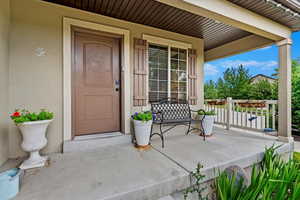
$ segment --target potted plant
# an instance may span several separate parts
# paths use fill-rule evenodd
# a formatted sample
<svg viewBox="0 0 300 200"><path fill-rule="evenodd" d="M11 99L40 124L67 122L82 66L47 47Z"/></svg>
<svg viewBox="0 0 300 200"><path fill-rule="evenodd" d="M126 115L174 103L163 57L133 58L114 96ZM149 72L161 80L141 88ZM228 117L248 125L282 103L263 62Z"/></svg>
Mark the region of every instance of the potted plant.
<svg viewBox="0 0 300 200"><path fill-rule="evenodd" d="M43 148L47 145L46 131L48 126L52 121L54 116L52 112L48 112L46 109L41 109L40 113L31 112L24 110L21 111L17 110L11 115L11 118L15 123L21 132L23 140L21 146L23 150L30 153L29 158L22 163L20 167L22 169L27 169L44 166L47 160L47 157L42 157L39 152Z"/></svg>
<svg viewBox="0 0 300 200"><path fill-rule="evenodd" d="M199 110L198 113L199 117L201 120L202 121L202 125L203 131L206 136L211 136L212 134L213 127L214 123L214 121L216 114L214 110L209 111Z"/></svg>
<svg viewBox="0 0 300 200"><path fill-rule="evenodd" d="M145 111L147 112L136 112L132 117L134 125L135 136L137 144L137 147L142 148L144 148L148 146L149 144L151 131L152 121L152 113L149 111Z"/></svg>

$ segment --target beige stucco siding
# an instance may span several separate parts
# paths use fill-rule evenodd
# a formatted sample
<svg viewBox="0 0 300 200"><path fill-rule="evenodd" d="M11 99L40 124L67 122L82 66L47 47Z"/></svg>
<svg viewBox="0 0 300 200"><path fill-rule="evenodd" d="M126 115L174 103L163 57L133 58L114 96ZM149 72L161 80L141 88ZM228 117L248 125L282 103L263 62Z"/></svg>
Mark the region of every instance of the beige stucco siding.
<svg viewBox="0 0 300 200"><path fill-rule="evenodd" d="M36 111L41 108L47 108L55 113L55 120L51 125L48 134L49 143L43 152L60 152L63 139L63 35L63 16L121 28L130 30L131 56L130 60L131 72L133 65L133 37L142 38L143 33L162 37L183 42L191 43L198 53L198 83L199 107L203 102L203 87L202 83L203 71L203 40L186 36L153 28L110 18L74 9L43 2L38 0L25 0L27 1L11 0L11 12L12 16L10 52L10 77L11 81L10 98L10 110L17 108L25 108ZM20 135L14 125L10 122L10 144L9 149L10 157L15 157L24 155L20 148ZM36 48L43 48L45 55L37 56Z"/></svg>
<svg viewBox="0 0 300 200"><path fill-rule="evenodd" d="M8 58L9 36L9 25L10 21L9 6L9 0L2 0L0 3L0 92L1 90L0 99L0 165L4 163L7 159L8 155L8 69L9 65Z"/></svg>

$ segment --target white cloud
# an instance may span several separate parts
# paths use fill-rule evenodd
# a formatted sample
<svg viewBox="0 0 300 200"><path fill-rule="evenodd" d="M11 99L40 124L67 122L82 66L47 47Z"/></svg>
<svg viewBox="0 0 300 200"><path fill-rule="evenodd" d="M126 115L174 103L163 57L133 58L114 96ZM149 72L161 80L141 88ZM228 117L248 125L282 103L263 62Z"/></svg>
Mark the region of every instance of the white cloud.
<svg viewBox="0 0 300 200"><path fill-rule="evenodd" d="M208 63L204 65L204 71L205 75L211 76L209 75L215 75L219 73L219 69L218 71L217 66L216 66Z"/></svg>
<svg viewBox="0 0 300 200"><path fill-rule="evenodd" d="M243 65L245 67L257 67L266 69L269 68L276 66L278 64L277 62L273 60L269 61L261 61L249 60L245 61L241 60L227 60L218 64L224 67L224 68L233 67L238 67L239 65Z"/></svg>

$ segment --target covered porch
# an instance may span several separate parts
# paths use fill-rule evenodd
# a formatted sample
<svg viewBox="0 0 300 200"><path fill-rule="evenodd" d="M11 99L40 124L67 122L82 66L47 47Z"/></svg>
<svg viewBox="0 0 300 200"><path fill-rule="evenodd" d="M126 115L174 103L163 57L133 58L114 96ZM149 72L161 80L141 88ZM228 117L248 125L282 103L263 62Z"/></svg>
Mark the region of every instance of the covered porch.
<svg viewBox="0 0 300 200"><path fill-rule="evenodd" d="M292 148L292 144L278 142L275 137L238 130L227 131L219 127L215 127L213 136L204 141L196 132L189 135L184 135L185 129L179 127L168 133L166 137L166 145L164 149L161 148L161 141L157 138L153 138L152 143L152 148L147 151L139 151L133 147L129 140L115 145L109 145L98 149L50 155L50 162L47 167L39 169L27 170L23 179L21 190L15 200L26 200L43 199L47 200L60 199L70 200L93 199L118 200L123 199L137 200L144 199L151 199L155 200L169 195L175 199L182 199L182 190L191 185L190 172L194 170L199 162L204 166L203 172L206 176L204 181L208 188L208 193L212 193L210 186L220 170L233 165L237 165L245 169L247 175L251 170L251 166L261 161L265 148L274 145L282 145L279 150L282 155L288 157Z"/></svg>
<svg viewBox="0 0 300 200"><path fill-rule="evenodd" d="M5 4L8 10L6 26L0 27L6 30L5 38L4 71L5 88L2 112L7 114L16 108L28 106L32 111L45 107L55 113L55 119L48 130L48 145L43 152L51 157L48 167L26 171L20 193L15 199L20 200L85 199L126 200L157 199L168 196L180 199L181 191L191 185L190 173L200 162L204 167L203 171L208 184L217 176L216 171L232 165L238 165L247 170L253 165L261 161L265 148L274 145L282 145L279 153L289 156L293 149L293 140L291 133L291 32L299 29L298 16L294 15L291 20L281 20L287 16L285 12L265 2L259 10L252 10L251 6L239 4L239 1L207 0L196 1L192 0L149 0L141 1L135 0L117 1L91 0L87 1L73 0L32 0L24 1L12 0ZM172 47L177 51L184 50L185 76L183 97L188 100L193 109L204 108L203 70L204 62L275 44L279 46L279 101L278 137L249 133L245 130L238 130L215 127L213 136L204 141L197 133L184 136L185 130L178 128L166 135L165 148L161 148L161 140L157 137L152 139L152 148L147 151L139 151L134 148L130 139L131 128L130 123L131 113L149 109L149 96L148 51L149 44L156 44L156 50L163 46L168 60L165 64L168 72L168 85L164 89L164 95L172 97L171 69L172 65ZM90 109L102 107L110 115L118 113L116 117L117 127L107 139L87 136L81 141L76 141L74 109L72 71L73 58L72 35L73 27L83 29L85 34L98 34L102 37L113 36L120 56L116 56L120 62L114 69L120 73L118 79L109 81L110 92L119 92L118 103L114 111L107 109L106 104L109 100L91 100L96 106ZM0 137L0 165L7 160L25 156L25 152L19 147L22 139L16 126L7 120L3 121L5 137ZM98 117L103 110L99 109L86 117ZM93 69L89 75L97 83L103 83L95 78ZM268 9L280 16L273 20ZM176 61L178 65L182 61L179 55ZM174 93L179 95L178 85ZM5 164L0 171L9 166ZM72 147L75 142L80 144ZM95 71L100 75L101 70Z"/></svg>
<svg viewBox="0 0 300 200"><path fill-rule="evenodd" d="M4 84L3 113L8 113L17 108L25 108L36 111L44 107L54 112L55 118L48 132L48 145L43 153L63 152L65 144L71 141L80 134L94 134L106 132L120 132L125 135L131 133L130 116L134 112L148 109L152 100L159 100L166 97L179 97L188 100L194 110L204 108L204 63L213 60L274 44L279 45L279 107L278 132L280 141L292 142L291 127L291 33L299 28L299 17L296 12L281 8L288 8L285 4L279 8L267 2L258 2L259 6L254 8L249 4L236 1L151 0L143 1L132 0L122 1L91 0L87 1L73 0L32 0L26 1L6 0L3 9L8 10L4 28L5 32L3 57L3 78ZM120 52L113 57L116 64L108 67L117 74L110 78L112 73L106 72L108 78L102 74L102 69L93 69L94 64L101 66L104 58L106 63L110 63L109 52L103 45L98 49L93 46L87 50L100 57L90 56L87 63L89 71L86 76L81 74L84 65L76 66L72 60L74 56L74 45L76 38L80 41L92 39L114 41L114 52ZM9 158L21 157L26 155L19 145L22 139L16 126L7 120L3 120L3 130L1 164ZM92 94L94 90L87 86L80 95L77 87L82 82L97 86L100 92ZM161 61L155 58L154 67L149 64L152 60L149 55L152 52L163 52L165 61ZM86 77L88 81L75 82L74 71L79 72L76 77ZM110 95L114 96L114 101L107 100ZM276 19L272 18L272 13L276 13ZM88 98L83 95L89 90ZM83 51L82 44L77 51ZM73 102L80 102L84 98L88 99L77 104ZM86 59L79 57L80 63ZM101 57L104 50L106 58ZM103 95L104 90L108 95Z"/></svg>

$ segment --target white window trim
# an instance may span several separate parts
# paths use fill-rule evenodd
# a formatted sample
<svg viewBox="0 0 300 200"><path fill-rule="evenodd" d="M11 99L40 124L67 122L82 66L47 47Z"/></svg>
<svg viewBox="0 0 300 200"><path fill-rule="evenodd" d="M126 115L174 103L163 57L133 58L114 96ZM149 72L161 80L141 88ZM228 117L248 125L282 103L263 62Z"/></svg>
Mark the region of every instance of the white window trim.
<svg viewBox="0 0 300 200"><path fill-rule="evenodd" d="M163 38L146 34L143 34L143 39L150 43L157 44L165 46L178 48L185 49L190 49L192 48L192 44L179 41Z"/></svg>
<svg viewBox="0 0 300 200"><path fill-rule="evenodd" d="M156 45L160 45L168 47L168 97L171 97L171 47L182 49L185 49L187 52L187 71L186 69L187 82L186 97L188 100L189 91L188 70L188 49L192 49L192 44L178 41L164 38L159 37L151 35L145 34L142 35L142 36L145 41L146 39L148 43ZM149 107L149 78L147 75L147 81L146 88L148 96L147 101Z"/></svg>

